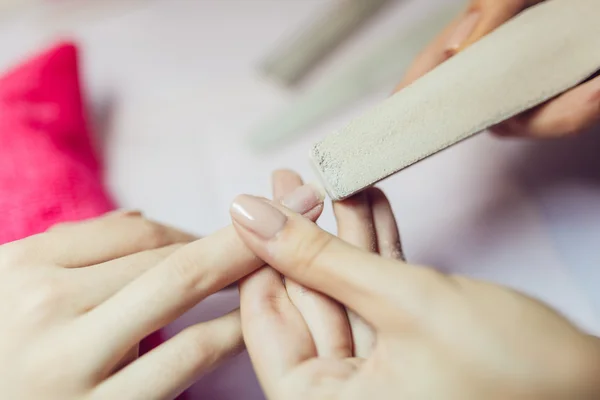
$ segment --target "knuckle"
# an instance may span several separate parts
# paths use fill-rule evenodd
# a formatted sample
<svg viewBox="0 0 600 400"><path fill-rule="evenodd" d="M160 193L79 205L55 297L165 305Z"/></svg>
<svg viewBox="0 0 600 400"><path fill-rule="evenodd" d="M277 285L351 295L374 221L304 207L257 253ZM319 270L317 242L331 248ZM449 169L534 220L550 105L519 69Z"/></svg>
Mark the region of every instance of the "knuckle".
<svg viewBox="0 0 600 400"><path fill-rule="evenodd" d="M143 252L146 260L145 262L150 265L157 265L166 260L170 256L178 251L186 245L179 243L170 245L151 249Z"/></svg>
<svg viewBox="0 0 600 400"><path fill-rule="evenodd" d="M205 284L208 277L206 270L201 267L198 262L185 251L181 251L174 257L172 257L171 274L174 279L176 287L183 293L186 293L196 291Z"/></svg>
<svg viewBox="0 0 600 400"><path fill-rule="evenodd" d="M81 350L75 346L64 342L58 344L57 335L48 335L40 340L28 349L23 355L20 361L23 369L27 376L36 376L36 387L50 387L61 388L62 395L69 398L68 393L75 389L76 386L65 385L65 382L80 382L87 377L88 369L82 368L81 357ZM71 361L66 363L65 360Z"/></svg>
<svg viewBox="0 0 600 400"><path fill-rule="evenodd" d="M272 315L279 319L279 317L285 316L289 311L290 300L288 296L285 292L279 292L275 293L271 293L267 294L262 298L260 300L260 309L262 310L267 309L271 311L270 315ZM260 317L264 318L264 315Z"/></svg>
<svg viewBox="0 0 600 400"><path fill-rule="evenodd" d="M407 316L412 324L421 325L425 325L429 322L438 320L438 318L442 318L447 314L446 310L458 301L460 294L456 284L454 284L451 277L437 270L428 268L418 268L414 273L411 285L403 285L402 295L398 300L398 293L397 288L390 287L388 294L392 303L399 301L398 305L402 310L402 314ZM407 321L400 321L404 323Z"/></svg>
<svg viewBox="0 0 600 400"><path fill-rule="evenodd" d="M182 345L173 360L179 366L183 365L188 366L193 365L195 369L214 364L219 359L220 353L219 348L214 345L215 340L204 327L200 326L193 326L186 329L181 333L181 343Z"/></svg>
<svg viewBox="0 0 600 400"><path fill-rule="evenodd" d="M186 341L189 346L185 349L192 349L191 357L196 360L212 358L216 352L215 346L212 345L212 341L207 332L202 326L195 326L187 329L184 333L186 336Z"/></svg>
<svg viewBox="0 0 600 400"><path fill-rule="evenodd" d="M234 330L228 329L217 329L201 324L187 328L184 332L185 344L182 356L194 364L201 366L210 366L220 361L221 359L238 351L243 340L241 331L238 327ZM188 351L192 348L192 352Z"/></svg>
<svg viewBox="0 0 600 400"><path fill-rule="evenodd" d="M69 299L68 289L63 281L52 277L39 277L24 285L23 300L24 313L30 317L33 321L43 321L54 316L58 312L62 310L65 303Z"/></svg>
<svg viewBox="0 0 600 400"><path fill-rule="evenodd" d="M148 220L144 218L140 218L136 221L139 225L138 229L139 235L138 239L141 246L145 248L155 248L162 247L168 244L168 234L167 229L163 226L157 223Z"/></svg>
<svg viewBox="0 0 600 400"><path fill-rule="evenodd" d="M321 258L324 253L326 253L333 242L333 237L324 231L318 229L314 234L304 235L300 235L296 238L294 246L291 251L291 259L296 261L296 267L304 274L310 273L311 270L320 264Z"/></svg>

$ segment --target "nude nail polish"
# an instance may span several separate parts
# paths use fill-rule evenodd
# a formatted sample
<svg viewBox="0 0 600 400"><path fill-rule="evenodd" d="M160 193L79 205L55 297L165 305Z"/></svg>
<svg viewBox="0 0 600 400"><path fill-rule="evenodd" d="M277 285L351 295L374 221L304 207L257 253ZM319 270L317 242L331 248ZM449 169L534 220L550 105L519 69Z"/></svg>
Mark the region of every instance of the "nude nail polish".
<svg viewBox="0 0 600 400"><path fill-rule="evenodd" d="M281 201L283 206L299 214L304 214L312 210L322 203L325 197L324 191L317 186L312 184L308 184L298 188L288 195L283 197Z"/></svg>
<svg viewBox="0 0 600 400"><path fill-rule="evenodd" d="M448 40L446 47L446 52L452 54L459 50L460 48L475 30L479 22L481 15L480 11L470 11L464 18L460 24L456 28L453 33Z"/></svg>
<svg viewBox="0 0 600 400"><path fill-rule="evenodd" d="M235 199L231 207L231 214L234 221L263 239L272 239L283 229L287 221L287 217L265 200L253 196L245 195L241 195Z"/></svg>

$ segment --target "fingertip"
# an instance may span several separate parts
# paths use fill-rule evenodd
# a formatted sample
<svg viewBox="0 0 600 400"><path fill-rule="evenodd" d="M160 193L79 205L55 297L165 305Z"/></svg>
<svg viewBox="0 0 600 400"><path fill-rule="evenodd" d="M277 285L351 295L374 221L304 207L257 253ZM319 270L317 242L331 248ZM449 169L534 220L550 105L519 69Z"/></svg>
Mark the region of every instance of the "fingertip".
<svg viewBox="0 0 600 400"><path fill-rule="evenodd" d="M514 17L530 5L531 1L517 0L505 0L501 1L493 0L475 0L463 18L463 23L459 25L454 34L454 42L448 41L446 56L451 57L463 51ZM460 35L463 35L461 40Z"/></svg>
<svg viewBox="0 0 600 400"><path fill-rule="evenodd" d="M380 188L376 187L372 187L367 189L367 194L372 204L377 203L385 203L389 204L389 200L387 196Z"/></svg>
<svg viewBox="0 0 600 400"><path fill-rule="evenodd" d="M314 208L306 213L305 215L304 213L304 217L312 221L316 221L321 215L324 210L324 204L320 204Z"/></svg>
<svg viewBox="0 0 600 400"><path fill-rule="evenodd" d="M302 179L300 175L296 172L290 169L276 169L271 175L271 180L274 191L285 192L291 186L295 186L302 185Z"/></svg>

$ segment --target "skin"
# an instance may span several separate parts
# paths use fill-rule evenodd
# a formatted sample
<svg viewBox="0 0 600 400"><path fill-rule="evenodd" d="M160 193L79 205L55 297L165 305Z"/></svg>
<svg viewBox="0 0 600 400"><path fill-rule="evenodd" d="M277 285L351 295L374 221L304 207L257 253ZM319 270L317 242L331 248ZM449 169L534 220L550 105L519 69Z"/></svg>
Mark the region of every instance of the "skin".
<svg viewBox="0 0 600 400"><path fill-rule="evenodd" d="M340 238L334 236L276 203L270 203L277 221L285 220L281 230L273 237L266 238L247 226L239 215L232 214L235 228L248 247L272 267L263 269L244 279L240 286L242 323L244 338L255 369L268 398L280 400L385 399L503 400L508 399L539 400L596 399L600 397L600 340L579 330L563 317L537 301L507 288L463 277L443 274L431 268L411 265L402 260L395 220L389 204L381 192L372 190L367 194L335 206ZM291 176L279 180L275 190L288 190L300 184L299 178ZM347 324L341 304L355 312ZM300 285L306 288L300 298L295 292Z"/></svg>
<svg viewBox="0 0 600 400"><path fill-rule="evenodd" d="M492 132L502 136L518 136L536 138L552 138L576 135L587 130L600 122L600 75L585 82L573 89L540 106L506 121L493 128ZM443 31L416 59L395 91L402 89L437 66L471 45L525 9L543 2L542 0L473 0L467 10ZM460 24L472 13L479 13L479 20L476 26L466 38L457 46L452 38Z"/></svg>
<svg viewBox="0 0 600 400"><path fill-rule="evenodd" d="M23 399L172 399L220 361L242 349L242 331L258 375L270 398L285 399L441 398L448 399L593 399L598 397L599 341L581 332L557 314L529 298L503 288L406 264L403 260L395 219L384 194L372 188L367 193L334 206L341 239L331 236L312 223L323 210L322 202L301 216L273 203L269 203L287 217L283 231L270 241L258 237L238 223L200 240L183 232L146 220L140 213L115 213L92 221L58 226L46 233L0 247L0 315L5 322L0 329L0 388L3 397ZM240 283L242 320L237 312L190 327L145 356L137 358L137 345L147 334L166 325L211 294L246 276ZM298 175L283 170L273 175L276 199L302 184Z"/></svg>
<svg viewBox="0 0 600 400"><path fill-rule="evenodd" d="M231 225L203 239L145 219L139 212L118 212L91 221L60 225L42 234L0 246L0 317L4 323L0 326L0 397L8 399L33 400L112 400L116 399L165 400L174 398L222 360L243 350L239 310L213 320L193 325L142 357L138 357L138 344L146 336L170 323L204 299L261 267L264 263L247 249ZM305 215L315 220L323 209L321 204Z"/></svg>

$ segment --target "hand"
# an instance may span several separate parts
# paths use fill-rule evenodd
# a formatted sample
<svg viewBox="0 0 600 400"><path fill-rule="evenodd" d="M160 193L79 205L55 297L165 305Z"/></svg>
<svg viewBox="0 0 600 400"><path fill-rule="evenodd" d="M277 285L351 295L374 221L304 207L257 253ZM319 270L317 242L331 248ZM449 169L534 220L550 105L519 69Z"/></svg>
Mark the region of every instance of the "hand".
<svg viewBox="0 0 600 400"><path fill-rule="evenodd" d="M600 75L544 104L506 121L491 129L495 133L505 136L522 136L542 138L549 138L572 135L584 131L600 122ZM477 41L513 17L526 8L543 2L545 0L473 0L467 10L419 55L396 90L400 90L448 59Z"/></svg>
<svg viewBox="0 0 600 400"><path fill-rule="evenodd" d="M201 240L167 227L146 220L137 213L116 213L88 222L60 225L46 233L0 246L0 398L26 400L55 400L173 399L221 360L241 350L242 338L238 312L190 327L144 356L137 358L137 345L143 338L171 322L207 297L259 268L263 262L247 249L231 226ZM323 208L317 207L308 216L315 219Z"/></svg>
<svg viewBox="0 0 600 400"><path fill-rule="evenodd" d="M263 369L273 368L268 364L281 362L281 353L340 358L351 357L355 354L367 356L372 349L374 338L371 328L359 317L330 298L302 286L287 277L284 281L278 272L269 267L264 267L243 280L240 284L243 329L246 341L252 341L251 350L260 349L267 357L255 357L255 362L267 363ZM364 193L344 202L336 203L334 209L338 224L338 235L345 240L368 251L378 252L386 257L401 258L400 241L391 208L384 195L378 189L370 189ZM277 171L273 176L273 196L288 205L309 204L320 197L311 191L311 185L294 192L303 185L301 178L291 171ZM270 319L275 309L277 318ZM268 318L270 323L263 323L264 318Z"/></svg>
<svg viewBox="0 0 600 400"><path fill-rule="evenodd" d="M251 250L286 277L332 298L356 312L373 328L376 343L369 355L357 356L347 340L336 341L327 349L315 330L306 328L291 306L287 294L272 280L270 289L254 275L242 284L242 317L244 337L256 371L270 399L447 399L451 400L508 399L597 399L600 395L600 341L583 333L558 314L534 300L506 288L457 276L446 275L429 268L414 266L398 260L382 257L351 245L321 230L314 224L278 204L248 196L241 196L234 202L232 217L239 235ZM263 286L267 292L261 297L254 284ZM307 192L305 186L290 197L297 197ZM258 298L251 300L244 291L254 291ZM394 221L387 219L388 228Z"/></svg>

